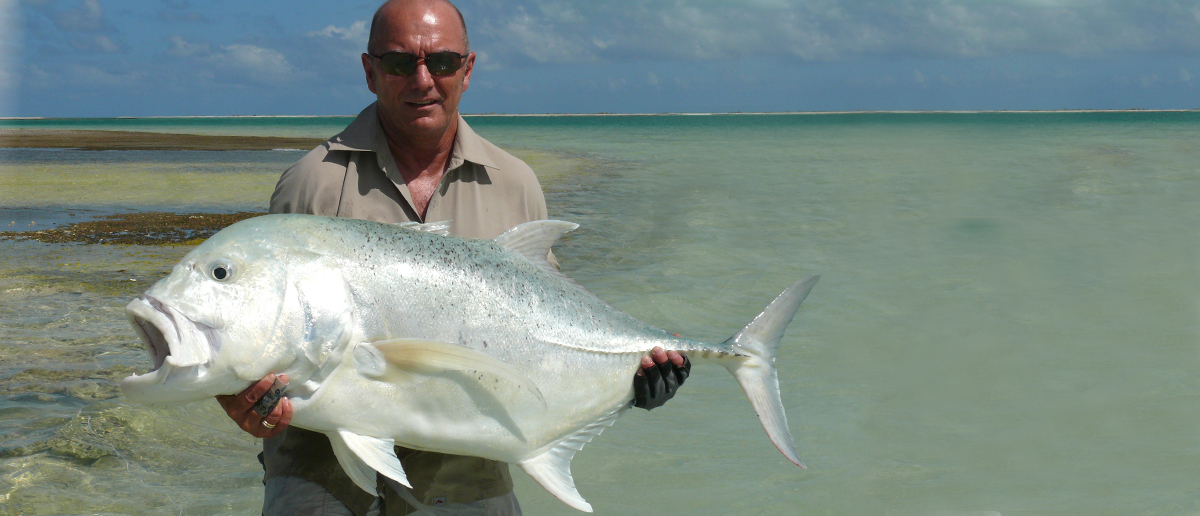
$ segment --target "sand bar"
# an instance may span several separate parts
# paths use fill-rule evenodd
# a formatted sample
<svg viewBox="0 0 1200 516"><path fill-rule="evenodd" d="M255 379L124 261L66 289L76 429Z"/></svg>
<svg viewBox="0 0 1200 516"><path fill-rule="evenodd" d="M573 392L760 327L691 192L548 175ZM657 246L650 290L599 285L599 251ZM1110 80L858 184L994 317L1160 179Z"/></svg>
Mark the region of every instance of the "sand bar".
<svg viewBox="0 0 1200 516"><path fill-rule="evenodd" d="M292 149L309 150L322 143L323 139L290 137L206 135L124 131L88 130L8 129L0 129L0 148L67 148L89 150L257 150Z"/></svg>

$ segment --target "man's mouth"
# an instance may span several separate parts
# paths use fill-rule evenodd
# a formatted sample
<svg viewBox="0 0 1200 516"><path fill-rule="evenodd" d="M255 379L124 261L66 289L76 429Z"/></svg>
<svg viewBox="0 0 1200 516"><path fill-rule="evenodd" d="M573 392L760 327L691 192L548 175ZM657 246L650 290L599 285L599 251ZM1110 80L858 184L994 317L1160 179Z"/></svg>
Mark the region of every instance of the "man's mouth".
<svg viewBox="0 0 1200 516"><path fill-rule="evenodd" d="M434 100L421 100L419 101L411 101L406 103L416 107L423 107L435 104L438 101Z"/></svg>

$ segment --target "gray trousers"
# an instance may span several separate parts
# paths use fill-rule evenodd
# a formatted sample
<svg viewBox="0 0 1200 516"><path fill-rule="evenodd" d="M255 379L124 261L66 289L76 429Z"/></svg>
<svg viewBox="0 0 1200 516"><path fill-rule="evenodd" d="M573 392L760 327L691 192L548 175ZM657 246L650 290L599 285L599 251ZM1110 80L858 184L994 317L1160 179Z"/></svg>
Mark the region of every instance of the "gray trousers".
<svg viewBox="0 0 1200 516"><path fill-rule="evenodd" d="M277 477L267 481L262 516L354 516L350 509L320 485L298 477ZM419 516L521 516L521 509L513 492L507 494L466 504L451 504L435 507L418 504L405 487L388 480L388 486L398 492L413 504L417 504L416 511L408 513ZM389 514L379 497L365 516L379 516Z"/></svg>

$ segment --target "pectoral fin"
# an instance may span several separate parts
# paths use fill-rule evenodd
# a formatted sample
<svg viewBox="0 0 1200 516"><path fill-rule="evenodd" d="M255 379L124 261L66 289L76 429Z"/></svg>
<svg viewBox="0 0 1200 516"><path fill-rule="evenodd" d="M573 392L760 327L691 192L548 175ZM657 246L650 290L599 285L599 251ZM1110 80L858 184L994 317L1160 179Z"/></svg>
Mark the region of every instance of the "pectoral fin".
<svg viewBox="0 0 1200 516"><path fill-rule="evenodd" d="M518 386L530 393L539 401L544 409L547 405L545 398L532 380L513 367L486 354L458 345L442 342L417 339L394 339L370 343L386 363L403 371L418 374L440 374L448 371L467 372L477 372L489 375ZM356 359L361 364L378 363L377 359L366 357L374 352L368 349L356 350ZM371 367L363 368L359 365L364 374L369 374L366 370L379 370ZM360 344L359 349L368 345Z"/></svg>
<svg viewBox="0 0 1200 516"><path fill-rule="evenodd" d="M335 434L327 434L336 457L343 468L356 485L373 495L377 492L376 471L394 480L407 487L411 487L401 464L394 451L394 441L390 439L382 439L359 435L345 430L340 430Z"/></svg>

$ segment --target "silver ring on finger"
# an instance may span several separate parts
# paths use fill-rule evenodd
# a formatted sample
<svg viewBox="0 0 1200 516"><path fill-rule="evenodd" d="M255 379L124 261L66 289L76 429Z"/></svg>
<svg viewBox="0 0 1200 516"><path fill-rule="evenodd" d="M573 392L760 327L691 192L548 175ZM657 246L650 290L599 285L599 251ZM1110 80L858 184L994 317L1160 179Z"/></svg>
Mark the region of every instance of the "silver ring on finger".
<svg viewBox="0 0 1200 516"><path fill-rule="evenodd" d="M264 418L261 423L265 428L269 429L273 429L277 426L276 424L272 424L268 423Z"/></svg>

